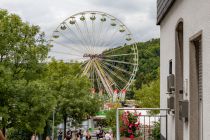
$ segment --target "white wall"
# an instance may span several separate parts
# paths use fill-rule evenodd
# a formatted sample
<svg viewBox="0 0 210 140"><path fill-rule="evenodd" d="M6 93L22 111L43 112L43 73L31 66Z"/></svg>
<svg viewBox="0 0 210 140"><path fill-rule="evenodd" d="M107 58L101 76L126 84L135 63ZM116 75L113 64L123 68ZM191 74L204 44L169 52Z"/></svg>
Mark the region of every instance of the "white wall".
<svg viewBox="0 0 210 140"><path fill-rule="evenodd" d="M161 47L160 51L161 51L160 65L161 83L160 87L161 95L161 107L166 109L167 97L166 93L167 85L167 80L169 60L172 59L173 61L173 73L175 73L175 31L177 23L181 17L182 19L183 17L184 29L184 79L189 79L189 38L191 37L200 31L203 30L202 38L203 37L202 43L203 55L203 140L210 140L210 81L209 83L210 77L210 0L177 0L161 23L160 28L160 39L161 37L160 43ZM169 140L175 140L175 128L174 124L175 124L173 116L169 116L168 137ZM189 140L189 125L185 123L184 128L184 140ZM184 96L185 99L189 99L189 94L188 96ZM189 93L189 87L187 92ZM162 130L165 128L161 128Z"/></svg>

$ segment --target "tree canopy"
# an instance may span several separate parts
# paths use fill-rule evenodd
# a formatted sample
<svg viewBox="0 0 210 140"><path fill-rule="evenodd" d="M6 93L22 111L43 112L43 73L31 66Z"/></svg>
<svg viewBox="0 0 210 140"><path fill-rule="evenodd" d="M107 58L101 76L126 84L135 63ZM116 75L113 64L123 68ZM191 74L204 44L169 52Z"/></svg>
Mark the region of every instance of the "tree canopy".
<svg viewBox="0 0 210 140"><path fill-rule="evenodd" d="M100 101L90 94L89 84L89 80L84 77L75 77L77 72L80 69L78 64L73 64L61 62L53 61L49 63L45 61L48 57L48 53L51 47L47 42L48 42L45 38L45 34L41 32L39 26L31 25L27 22L23 22L20 17L14 14L10 14L5 10L0 10L0 116L3 118L0 124L0 128L11 130L10 132L14 133L22 131L29 133L29 134L34 133L42 134L47 123L51 119L51 115L54 109L60 116L71 117L79 122L86 117L94 114L100 109ZM20 140L29 139L28 137L24 138L20 136ZM61 123L63 121L58 119L57 123ZM8 136L8 138L12 138Z"/></svg>

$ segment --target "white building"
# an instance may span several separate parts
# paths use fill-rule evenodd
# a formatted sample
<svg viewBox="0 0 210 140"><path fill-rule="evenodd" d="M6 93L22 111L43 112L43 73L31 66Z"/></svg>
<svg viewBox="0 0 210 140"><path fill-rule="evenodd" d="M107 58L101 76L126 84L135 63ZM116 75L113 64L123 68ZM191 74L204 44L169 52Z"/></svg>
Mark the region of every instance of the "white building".
<svg viewBox="0 0 210 140"><path fill-rule="evenodd" d="M160 61L161 87L161 108L169 107L171 109L168 115L168 121L167 134L166 134L164 121L162 121L161 133L163 139L167 137L168 140L210 140L210 0L157 0L157 24L160 25L160 47L161 56Z"/></svg>

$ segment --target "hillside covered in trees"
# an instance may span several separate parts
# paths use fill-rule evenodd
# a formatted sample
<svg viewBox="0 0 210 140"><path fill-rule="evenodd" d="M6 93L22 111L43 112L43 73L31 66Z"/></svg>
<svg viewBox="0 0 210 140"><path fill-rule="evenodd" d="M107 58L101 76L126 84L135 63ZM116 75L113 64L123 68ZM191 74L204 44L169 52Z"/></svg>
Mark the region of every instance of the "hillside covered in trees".
<svg viewBox="0 0 210 140"><path fill-rule="evenodd" d="M159 74L160 58L160 40L158 39L152 39L152 40L142 43L138 43L139 55L139 69L137 73L135 84L135 88L133 92L135 93L135 100L139 107L148 108L159 108L160 102L160 78Z"/></svg>
<svg viewBox="0 0 210 140"><path fill-rule="evenodd" d="M159 39L152 39L146 42L141 42L137 44L138 48L139 58L139 64L138 68L139 68L136 76L135 87L137 89L141 88L143 84L148 84L153 81L157 79L158 79L159 75L158 68L159 70L160 60L160 50Z"/></svg>
<svg viewBox="0 0 210 140"><path fill-rule="evenodd" d="M145 42L141 42L137 43L138 53L138 71L137 71L134 84L132 85L127 93L127 99L135 99L140 102L140 106L147 107L158 107L159 105L159 76L160 54L160 47L159 43L160 43L159 39L152 39L150 40ZM125 56L124 55L120 56L120 54L132 54L132 47L128 46L124 47L120 48L122 49L116 48L105 51L104 54L108 53L110 55L116 56L114 59L112 56L112 59L122 62L122 61L134 63L133 57ZM114 62L110 62L113 66L122 68L126 71L130 71L130 73L133 69L133 65L127 64L127 65ZM118 76L128 81L130 77L130 75L126 73L108 66L110 70L114 71ZM123 82L115 77L111 77L118 83L120 87L123 87ZM148 100L154 103L152 104L149 103Z"/></svg>

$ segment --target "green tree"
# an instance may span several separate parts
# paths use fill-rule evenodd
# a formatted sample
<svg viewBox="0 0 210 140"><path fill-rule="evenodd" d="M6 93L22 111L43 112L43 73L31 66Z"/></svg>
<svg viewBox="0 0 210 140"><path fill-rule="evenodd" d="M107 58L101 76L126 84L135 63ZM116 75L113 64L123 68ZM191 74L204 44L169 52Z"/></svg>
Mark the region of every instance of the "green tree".
<svg viewBox="0 0 210 140"><path fill-rule="evenodd" d="M149 108L159 108L160 106L160 80L158 79L153 81L149 84L146 84L142 86L142 88L135 91L135 98L140 107Z"/></svg>
<svg viewBox="0 0 210 140"><path fill-rule="evenodd" d="M61 114L61 115L65 125L66 124L67 118L68 117L73 118L75 121L80 122L84 119L87 119L88 117L93 115L98 112L101 106L101 101L97 98L94 96L90 94L90 81L85 77L76 77L80 70L79 68L79 64L70 63L58 62L54 60L48 65L48 74L47 79L52 82L50 82L51 88L56 91L54 95L57 99L57 106L56 110L57 114ZM66 125L64 129L65 132Z"/></svg>
<svg viewBox="0 0 210 140"><path fill-rule="evenodd" d="M152 39L146 42L143 42L137 43L139 56L139 65L137 75L136 74L135 87L136 89L140 89L141 88L143 84L148 84L152 81L158 79L158 69L160 65L160 50L159 39Z"/></svg>
<svg viewBox="0 0 210 140"><path fill-rule="evenodd" d="M14 128L18 130L25 130L23 131L42 133L44 128L45 122L49 115L50 110L54 107L56 102L54 96L51 95L53 91L51 90L46 82L42 80L45 69L45 64L43 63L47 56L50 47L45 39L44 33L40 32L40 28L38 27L22 21L20 17L14 14L10 14L5 10L0 10L0 76L0 116L3 116L2 126L3 130L11 128Z"/></svg>

